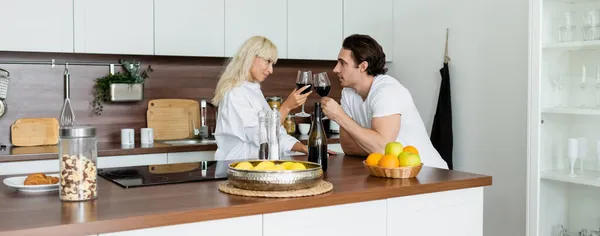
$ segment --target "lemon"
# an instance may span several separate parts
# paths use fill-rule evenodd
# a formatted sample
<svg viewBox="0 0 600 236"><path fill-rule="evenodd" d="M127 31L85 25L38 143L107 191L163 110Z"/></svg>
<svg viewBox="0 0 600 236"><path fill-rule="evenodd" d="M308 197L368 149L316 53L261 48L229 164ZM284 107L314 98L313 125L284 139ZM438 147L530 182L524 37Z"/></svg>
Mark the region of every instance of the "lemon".
<svg viewBox="0 0 600 236"><path fill-rule="evenodd" d="M306 168L303 164L299 163L293 163L293 164L290 169L291 170L305 170Z"/></svg>
<svg viewBox="0 0 600 236"><path fill-rule="evenodd" d="M235 167L235 168L243 170L250 170L254 168L254 167L251 163L247 162L242 162L238 163Z"/></svg>
<svg viewBox="0 0 600 236"><path fill-rule="evenodd" d="M256 167L255 165L254 170L265 170L267 166L268 167L276 165L273 162L269 161L262 161L264 162L260 162Z"/></svg>
<svg viewBox="0 0 600 236"><path fill-rule="evenodd" d="M290 170L291 167L293 166L294 162L285 162L281 164L279 164L285 167L285 169Z"/></svg>
<svg viewBox="0 0 600 236"><path fill-rule="evenodd" d="M281 165L272 165L274 166L269 166L265 168L265 170L270 171L285 170L285 167Z"/></svg>

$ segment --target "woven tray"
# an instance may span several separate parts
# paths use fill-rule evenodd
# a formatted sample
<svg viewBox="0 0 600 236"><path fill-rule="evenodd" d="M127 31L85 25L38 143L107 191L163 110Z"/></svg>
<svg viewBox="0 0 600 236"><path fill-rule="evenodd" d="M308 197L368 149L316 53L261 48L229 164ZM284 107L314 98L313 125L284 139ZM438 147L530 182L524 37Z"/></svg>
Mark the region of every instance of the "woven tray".
<svg viewBox="0 0 600 236"><path fill-rule="evenodd" d="M326 193L333 190L333 185L329 182L321 180L316 186L311 188L298 190L288 191L262 191L246 190L237 188L226 182L219 185L219 190L226 193L236 195L254 197L277 198L285 198L302 197L318 195Z"/></svg>

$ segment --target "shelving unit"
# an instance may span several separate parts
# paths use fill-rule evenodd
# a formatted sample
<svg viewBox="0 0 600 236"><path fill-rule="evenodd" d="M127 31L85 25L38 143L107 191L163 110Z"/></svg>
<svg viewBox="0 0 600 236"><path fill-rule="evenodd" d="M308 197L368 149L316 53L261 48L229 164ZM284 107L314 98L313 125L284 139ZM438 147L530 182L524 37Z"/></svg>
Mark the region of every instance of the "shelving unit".
<svg viewBox="0 0 600 236"><path fill-rule="evenodd" d="M596 116L600 116L600 109L596 109L576 108L572 108L566 107L564 108L546 108L542 110L542 114L556 114L577 115L583 115Z"/></svg>
<svg viewBox="0 0 600 236"><path fill-rule="evenodd" d="M572 236L584 229L589 232L600 228L600 167L596 157L600 151L600 108L594 108L600 104L600 90L595 87L600 78L600 0L532 0L530 63L529 112L529 154L527 221L527 236L551 236L560 235L556 231L558 225L563 225ZM571 163L568 156L577 156L574 166L576 177L570 177ZM588 33L590 18L597 29L596 35ZM569 150L568 139L577 140L572 142ZM571 29L571 35L565 33L565 29Z"/></svg>
<svg viewBox="0 0 600 236"><path fill-rule="evenodd" d="M553 180L556 181L573 184L584 185L596 187L600 187L600 172L592 170L585 170L582 172L576 171L576 177L570 177L570 169L565 169L563 170L548 170L541 172L541 179Z"/></svg>
<svg viewBox="0 0 600 236"><path fill-rule="evenodd" d="M596 50L600 49L600 40L593 40L591 41L581 41L563 42L553 43L542 45L543 50L544 49L549 49L570 50Z"/></svg>

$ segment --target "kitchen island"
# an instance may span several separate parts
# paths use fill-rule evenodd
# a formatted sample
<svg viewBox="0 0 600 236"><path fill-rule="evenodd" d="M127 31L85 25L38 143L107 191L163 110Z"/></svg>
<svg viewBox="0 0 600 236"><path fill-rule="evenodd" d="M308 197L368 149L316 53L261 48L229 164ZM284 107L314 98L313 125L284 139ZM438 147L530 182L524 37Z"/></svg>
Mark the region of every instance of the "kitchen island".
<svg viewBox="0 0 600 236"><path fill-rule="evenodd" d="M323 178L335 186L332 192L312 197L273 199L235 196L219 192L218 186L223 180L152 186L126 189L99 177L98 200L78 203L61 203L56 192L34 194L19 192L4 185L0 186L0 235L226 235L274 235L475 235L482 235L483 219L483 188L492 184L492 177L469 173L425 167L415 179L386 179L369 176L359 157L338 155L330 157L329 168ZM305 160L304 156L293 159ZM2 180L10 176L0 176Z"/></svg>

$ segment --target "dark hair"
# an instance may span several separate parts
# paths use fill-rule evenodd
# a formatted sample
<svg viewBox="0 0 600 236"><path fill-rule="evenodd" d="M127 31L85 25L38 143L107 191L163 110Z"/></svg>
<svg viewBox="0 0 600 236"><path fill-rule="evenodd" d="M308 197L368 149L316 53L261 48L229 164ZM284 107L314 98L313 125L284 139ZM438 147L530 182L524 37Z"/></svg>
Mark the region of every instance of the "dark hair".
<svg viewBox="0 0 600 236"><path fill-rule="evenodd" d="M354 58L354 60L357 65L365 61L369 64L366 70L367 74L374 76L377 75L386 73L388 69L385 66L385 54L380 44L374 39L368 35L354 34L344 39L342 47L346 49L351 51Z"/></svg>

